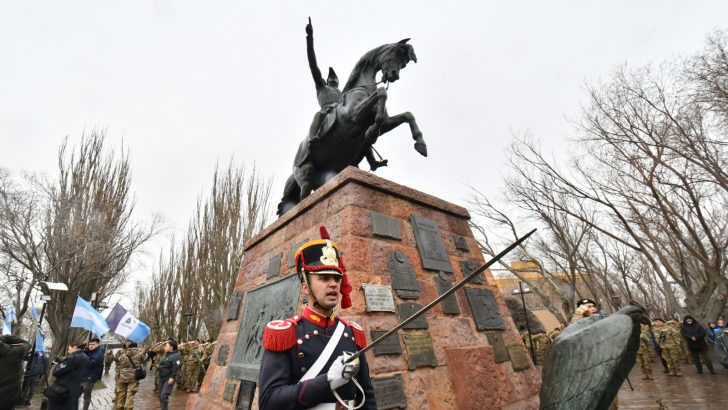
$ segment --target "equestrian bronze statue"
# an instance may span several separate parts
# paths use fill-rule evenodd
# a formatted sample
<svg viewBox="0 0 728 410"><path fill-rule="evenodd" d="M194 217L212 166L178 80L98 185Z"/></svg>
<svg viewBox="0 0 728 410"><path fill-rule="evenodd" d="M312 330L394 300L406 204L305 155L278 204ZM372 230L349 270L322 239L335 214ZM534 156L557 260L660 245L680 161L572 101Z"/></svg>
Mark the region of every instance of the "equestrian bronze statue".
<svg viewBox="0 0 728 410"><path fill-rule="evenodd" d="M277 211L279 217L349 165L357 166L365 157L372 170L387 165L387 161L375 159L373 146L379 136L390 131L403 123L408 123L415 143L415 151L427 157L427 147L413 115L409 111L390 117L386 110L387 89L379 84L386 86L399 79L399 72L411 61L418 62L414 50L407 39L391 44L386 44L369 51L357 62L342 91L338 90L338 79L333 69L329 67L328 80L324 80L317 65L313 44L313 29L310 21L306 27L308 60L316 87L318 101L321 107L314 117L307 137L300 144L294 160L293 172L286 182L283 195ZM381 82L376 82L376 76L381 71Z"/></svg>

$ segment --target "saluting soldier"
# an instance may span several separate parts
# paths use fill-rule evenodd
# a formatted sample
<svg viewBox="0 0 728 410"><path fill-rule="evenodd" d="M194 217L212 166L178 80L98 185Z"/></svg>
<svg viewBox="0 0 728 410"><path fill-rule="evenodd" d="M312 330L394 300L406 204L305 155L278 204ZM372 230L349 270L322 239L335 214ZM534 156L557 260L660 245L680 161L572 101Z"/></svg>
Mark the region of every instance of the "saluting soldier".
<svg viewBox="0 0 728 410"><path fill-rule="evenodd" d="M653 325L655 329L655 336L660 346L662 352L662 356L667 363L668 369L670 376L682 376L681 372L679 352L680 346L680 337L679 332L669 325L665 325L662 319L657 318L654 321Z"/></svg>
<svg viewBox="0 0 728 410"><path fill-rule="evenodd" d="M377 409L367 361L364 355L349 363L344 363L349 354L357 351L366 345L365 331L357 324L341 318L333 313L340 300L343 309L351 306L350 292L351 286L336 244L330 240L325 228L321 227L321 240L308 241L295 252L296 269L302 283L300 288L307 296L307 304L302 313L287 319L272 321L264 328L263 343L264 348L259 375L259 408L281 410L310 408L321 405L325 408L335 408L337 402L348 408ZM329 343L333 347L324 351Z"/></svg>

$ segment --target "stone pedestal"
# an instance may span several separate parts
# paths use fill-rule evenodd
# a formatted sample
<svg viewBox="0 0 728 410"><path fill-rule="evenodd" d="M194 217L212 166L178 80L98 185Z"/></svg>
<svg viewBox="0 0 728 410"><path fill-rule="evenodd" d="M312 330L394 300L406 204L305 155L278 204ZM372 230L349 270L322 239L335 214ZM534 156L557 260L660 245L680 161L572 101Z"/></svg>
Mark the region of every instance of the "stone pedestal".
<svg viewBox="0 0 728 410"><path fill-rule="evenodd" d="M353 306L339 314L362 325L371 341L373 332L390 330L412 309L425 305L484 262L468 223L469 215L466 209L350 166L247 243L242 267L227 310L229 320L223 325L209 368L199 393L190 397L187 404L188 409L257 409L257 391L254 384L262 329L272 315L302 310L302 295L284 289L300 289L292 267L292 254L302 242L319 238L318 227L324 224L342 252L354 290L352 294ZM486 273L428 312L423 321L414 321L414 328L403 329L381 349L369 351L367 356L380 408L441 409L529 409L538 407L539 373L530 362L490 272ZM364 283L370 300L365 300Z"/></svg>

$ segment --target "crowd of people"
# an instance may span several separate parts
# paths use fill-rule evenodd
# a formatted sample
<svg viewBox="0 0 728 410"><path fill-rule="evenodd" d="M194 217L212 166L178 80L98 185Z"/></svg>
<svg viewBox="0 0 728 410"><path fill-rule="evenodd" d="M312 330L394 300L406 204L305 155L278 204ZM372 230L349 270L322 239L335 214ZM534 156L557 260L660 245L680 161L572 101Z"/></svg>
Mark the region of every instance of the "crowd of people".
<svg viewBox="0 0 728 410"><path fill-rule="evenodd" d="M661 318L655 318L650 326L642 325L637 362L643 373L643 380L653 380L651 363L659 359L664 368L664 372L672 376L682 376L681 364L694 364L698 374L704 374L703 366L707 367L708 372L712 374L716 373L714 365L719 364L723 371L728 372L728 333L723 319L703 325L696 321L694 317L686 315L681 323L675 319L666 321ZM522 333L522 340L525 347L530 351L532 342L536 364L542 364L547 350L563 329L562 325L548 333L542 331L529 337L529 333ZM584 316L584 312L577 312L577 320Z"/></svg>
<svg viewBox="0 0 728 410"><path fill-rule="evenodd" d="M34 394L43 386L43 408L52 409L89 409L94 386L102 377L104 373L108 374L115 363L115 382L114 409L130 410L134 408L134 400L141 380L146 378L147 370L151 370L155 391L159 398L161 409L166 410L174 387L187 392L198 391L216 343L193 341L179 344L171 339L156 343L148 349L141 348L134 341L126 341L121 349L104 349L98 338L93 338L87 343L73 343L68 346L66 357L58 357L51 362L46 354L34 351L28 342L13 336L1 336L0 341L0 410L12 409L29 405Z"/></svg>

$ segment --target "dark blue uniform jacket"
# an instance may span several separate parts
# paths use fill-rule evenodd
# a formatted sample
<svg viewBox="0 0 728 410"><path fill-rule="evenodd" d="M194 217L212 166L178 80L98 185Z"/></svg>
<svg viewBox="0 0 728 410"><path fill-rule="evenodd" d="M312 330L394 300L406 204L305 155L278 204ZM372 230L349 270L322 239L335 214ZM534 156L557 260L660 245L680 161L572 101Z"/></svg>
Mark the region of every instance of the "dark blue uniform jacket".
<svg viewBox="0 0 728 410"><path fill-rule="evenodd" d="M367 344L363 329L356 324L333 316L328 318L306 308L302 314L283 321L273 321L266 326L263 342L264 350L262 357L259 379L259 406L261 410L271 409L282 410L305 409L321 403L335 403L336 399L331 390L326 375L332 362L345 351L354 353ZM299 381L314 363L328 342L340 320L346 325L344 332L328 362L318 376L303 382ZM361 366L356 378L364 391L366 401L362 409L373 409L377 408L366 358L363 354L359 357ZM336 390L343 400L355 399L358 405L362 399L361 394L352 381Z"/></svg>

